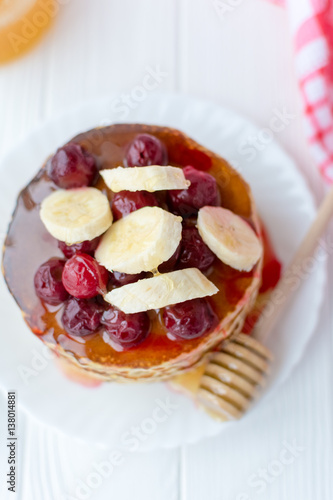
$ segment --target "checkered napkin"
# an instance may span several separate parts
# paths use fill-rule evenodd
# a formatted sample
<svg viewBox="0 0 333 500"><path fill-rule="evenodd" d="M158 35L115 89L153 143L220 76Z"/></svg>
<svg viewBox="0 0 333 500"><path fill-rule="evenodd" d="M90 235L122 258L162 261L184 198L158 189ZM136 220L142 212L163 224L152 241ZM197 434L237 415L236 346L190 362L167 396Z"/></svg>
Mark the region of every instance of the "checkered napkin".
<svg viewBox="0 0 333 500"><path fill-rule="evenodd" d="M306 132L310 145L312 154L324 178L329 182L333 182L333 0L271 0L274 2L285 6L288 10L295 46L296 72L303 99L306 118Z"/></svg>

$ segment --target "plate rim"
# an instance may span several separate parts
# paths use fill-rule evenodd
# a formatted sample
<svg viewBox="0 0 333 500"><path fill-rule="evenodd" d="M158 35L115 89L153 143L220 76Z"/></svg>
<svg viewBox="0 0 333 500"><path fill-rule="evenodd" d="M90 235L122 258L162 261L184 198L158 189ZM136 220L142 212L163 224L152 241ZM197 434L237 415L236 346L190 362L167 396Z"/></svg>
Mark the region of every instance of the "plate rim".
<svg viewBox="0 0 333 500"><path fill-rule="evenodd" d="M0 155L0 169L2 169L6 159L17 153L18 149L30 139L37 136L43 130L53 126L67 116L70 116L77 112L83 113L85 109L92 109L97 103L97 108L102 103L110 102L119 94L114 93L111 95L104 96L78 104L69 109L63 110L48 119L41 121L24 136L20 137L15 147L9 148ZM178 99L187 104L199 103L203 106L211 106L215 109L231 114L257 130L259 128L254 123L242 114L208 100L197 99L187 95L161 92L155 92L154 98L162 99L166 101L170 99L174 101ZM288 371L279 383L278 387L282 386L290 376L302 358L309 341L313 334L318 321L322 303L324 296L324 291L326 280L325 272L326 262L324 262L320 271L321 275L320 291L316 294L317 302L316 313L312 319L311 332L308 336L307 340L289 368ZM273 143L289 162L293 169L293 173L301 183L303 191L306 191L313 213L315 213L315 205L312 193L308 187L303 176L296 166L294 161L274 139ZM19 406L21 410L35 420L43 425L63 434L68 436L68 431L61 429L55 425L39 418L29 408L19 401ZM220 434L211 426L212 432L206 432L187 440L182 444L193 444L205 438ZM180 445L180 443L175 443L171 441L161 445L147 448L150 450L163 448L170 449ZM80 442L92 442L97 445L104 447L101 443L94 441L86 440L79 435L74 435L74 439ZM269 390L263 399L268 400L275 392L275 390ZM5 393L7 389L0 378L0 389L1 393ZM129 120L120 121L118 123L123 123ZM230 424L224 424L224 428ZM108 443L105 447L109 447Z"/></svg>

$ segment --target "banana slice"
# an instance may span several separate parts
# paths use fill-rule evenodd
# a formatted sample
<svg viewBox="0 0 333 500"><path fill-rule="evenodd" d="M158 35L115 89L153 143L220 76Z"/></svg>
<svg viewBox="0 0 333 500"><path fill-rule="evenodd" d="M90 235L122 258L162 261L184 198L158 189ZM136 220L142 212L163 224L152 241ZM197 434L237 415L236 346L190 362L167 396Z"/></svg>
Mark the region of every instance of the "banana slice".
<svg viewBox="0 0 333 500"><path fill-rule="evenodd" d="M229 210L219 207L214 207L206 206L199 210L197 225L200 236L210 249L222 262L238 270L250 271L261 257L262 253L262 246L260 241L250 226L240 217Z"/></svg>
<svg viewBox="0 0 333 500"><path fill-rule="evenodd" d="M190 182L185 177L182 169L177 167L152 165L152 166L126 168L120 167L104 170L100 172L107 186L114 192L118 192L123 190L134 191L138 191L145 190L151 192L163 190L180 189L178 190L186 189L190 186Z"/></svg>
<svg viewBox="0 0 333 500"><path fill-rule="evenodd" d="M93 239L106 231L111 226L113 218L108 199L102 192L95 188L89 187L84 188L63 190L57 190L44 199L41 205L40 215L41 219L49 233L57 239L70 245Z"/></svg>
<svg viewBox="0 0 333 500"><path fill-rule="evenodd" d="M213 295L218 292L217 287L210 281L196 268L189 268L182 270L162 274L114 289L103 297L106 301L128 314L157 309L189 300Z"/></svg>
<svg viewBox="0 0 333 500"><path fill-rule="evenodd" d="M144 207L115 222L102 238L95 254L97 261L109 270L133 274L156 269L163 262L168 260L176 250L181 239L182 225L182 218L174 215L158 207Z"/></svg>

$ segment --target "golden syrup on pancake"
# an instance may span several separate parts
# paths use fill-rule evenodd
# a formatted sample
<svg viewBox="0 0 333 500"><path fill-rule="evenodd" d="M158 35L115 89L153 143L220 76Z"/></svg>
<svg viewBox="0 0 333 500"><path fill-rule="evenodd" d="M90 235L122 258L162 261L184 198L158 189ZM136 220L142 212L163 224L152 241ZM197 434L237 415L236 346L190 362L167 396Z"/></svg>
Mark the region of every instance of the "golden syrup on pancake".
<svg viewBox="0 0 333 500"><path fill-rule="evenodd" d="M62 306L53 307L43 304L35 294L33 278L38 267L51 257L62 256L55 239L46 231L39 217L39 203L55 188L43 168L28 186L21 193L6 240L4 259L4 273L10 289L32 331L50 343L57 343L80 360L83 364L89 360L105 365L125 366L131 368L148 368L171 360L190 352L200 345L202 338L180 341L168 339L160 311L149 311L151 322L151 334L139 347L119 353L103 340L102 331L80 338L71 337L64 332L61 322ZM151 133L163 141L168 150L170 164L184 167L189 164L207 171L216 178L221 194L222 205L245 218L252 224L251 213L251 202L247 185L230 167L222 158L193 147L192 141L185 139L181 133L167 128L138 125L117 125L80 134L73 140L95 155L101 168L113 168L123 164L123 159L128 145L138 133ZM247 302L247 291L256 272L256 267L249 273L234 270L216 259L215 263L206 275L221 291L208 299L221 320L241 302ZM96 185L99 189L106 189L101 178ZM163 205L163 192L159 201ZM112 193L107 191L108 196L112 199Z"/></svg>

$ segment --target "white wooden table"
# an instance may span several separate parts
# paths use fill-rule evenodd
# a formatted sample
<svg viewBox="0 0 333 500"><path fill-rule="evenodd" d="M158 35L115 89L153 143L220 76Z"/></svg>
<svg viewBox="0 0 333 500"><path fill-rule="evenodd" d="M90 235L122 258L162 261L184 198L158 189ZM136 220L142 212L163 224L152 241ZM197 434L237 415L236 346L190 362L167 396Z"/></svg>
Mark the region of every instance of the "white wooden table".
<svg viewBox="0 0 333 500"><path fill-rule="evenodd" d="M213 100L247 115L261 127L266 127L275 109L285 109L295 117L275 138L295 159L309 182L317 200L322 196L322 187L303 137L301 108L294 74L292 43L289 36L287 16L283 10L262 0L224 1L231 9L219 16L212 0L62 0L57 22L43 43L25 58L0 69L0 155L40 122L67 108L113 91L133 92L144 83L148 68L159 69L164 73L157 85L158 90L178 91ZM333 376L332 363L332 337L333 263L331 258L329 264L329 283L319 325L301 363L270 405L262 408L255 425L250 430L241 422L235 431L193 446L145 454L131 454L125 464L96 486L74 493L79 484L86 484L96 463L100 464L107 455L107 451L74 442L71 438L56 434L23 415L19 414L19 477L17 495L4 493L5 450L2 442L0 452L0 497L27 500L98 499L221 500L287 499L328 500L333 498L332 461ZM6 427L4 401L0 399L0 437Z"/></svg>

